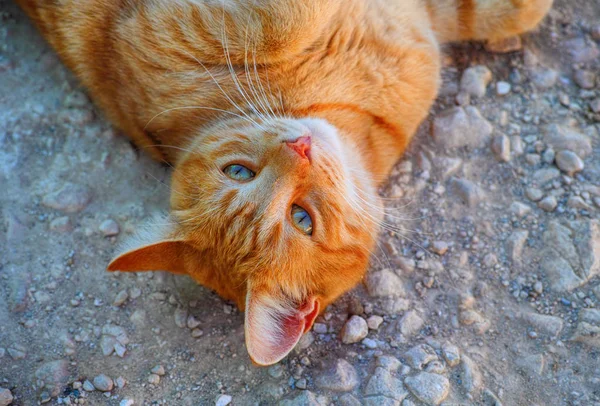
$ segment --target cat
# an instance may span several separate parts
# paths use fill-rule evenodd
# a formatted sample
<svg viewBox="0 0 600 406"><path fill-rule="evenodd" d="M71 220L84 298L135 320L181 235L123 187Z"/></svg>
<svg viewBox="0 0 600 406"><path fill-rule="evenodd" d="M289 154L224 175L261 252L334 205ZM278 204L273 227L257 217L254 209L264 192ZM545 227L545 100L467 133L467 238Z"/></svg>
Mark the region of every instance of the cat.
<svg viewBox="0 0 600 406"><path fill-rule="evenodd" d="M500 39L533 29L550 9L553 0L17 0L67 65L71 68L109 119L142 149L173 166L169 224L153 229L132 248L117 256L108 266L109 271L165 270L190 276L245 311L245 341L250 358L257 366L274 364L287 355L327 305L360 282L366 271L382 219L382 203L376 191L404 150L435 99L440 82L440 45L451 41Z"/></svg>

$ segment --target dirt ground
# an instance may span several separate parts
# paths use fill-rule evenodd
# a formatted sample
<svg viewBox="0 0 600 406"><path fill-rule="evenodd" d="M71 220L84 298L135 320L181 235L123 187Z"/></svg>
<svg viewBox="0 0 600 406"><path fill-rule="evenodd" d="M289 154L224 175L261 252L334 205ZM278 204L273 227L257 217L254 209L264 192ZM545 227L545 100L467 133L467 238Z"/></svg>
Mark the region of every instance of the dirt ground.
<svg viewBox="0 0 600 406"><path fill-rule="evenodd" d="M422 127L405 158L396 167L382 195L388 198L390 230L383 233L366 282L331 306L291 355L270 369L252 366L244 347L243 314L189 279L163 273L111 274L103 271L117 246L157 211L168 209L169 169L150 160L110 127L15 4L0 0L0 389L0 405L33 405L37 404L142 405L514 405L600 405L600 173L600 3L594 0L560 1L540 29L523 37L523 46L511 53L490 52L478 43L447 48L442 92L429 120ZM353 344L344 344L340 335L344 333Z"/></svg>

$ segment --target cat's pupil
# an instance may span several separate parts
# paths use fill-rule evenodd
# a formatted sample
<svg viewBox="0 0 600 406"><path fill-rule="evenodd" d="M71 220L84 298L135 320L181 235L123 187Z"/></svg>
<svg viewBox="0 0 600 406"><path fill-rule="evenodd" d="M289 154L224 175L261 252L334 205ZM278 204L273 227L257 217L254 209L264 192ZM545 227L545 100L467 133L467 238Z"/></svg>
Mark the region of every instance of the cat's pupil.
<svg viewBox="0 0 600 406"><path fill-rule="evenodd" d="M307 235L312 235L313 226L311 217L306 210L297 205L293 205L291 215L292 213L292 220L295 227L302 232Z"/></svg>
<svg viewBox="0 0 600 406"><path fill-rule="evenodd" d="M223 168L223 172L230 178L237 181L247 181L251 179L255 176L255 173L246 167L242 165L238 164L233 164Z"/></svg>

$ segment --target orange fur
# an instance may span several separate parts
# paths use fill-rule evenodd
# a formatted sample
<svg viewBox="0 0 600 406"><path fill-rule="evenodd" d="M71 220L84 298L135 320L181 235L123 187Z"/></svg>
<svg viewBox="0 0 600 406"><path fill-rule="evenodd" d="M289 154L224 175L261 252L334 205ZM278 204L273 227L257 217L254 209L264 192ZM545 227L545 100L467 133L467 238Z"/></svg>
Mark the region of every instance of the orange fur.
<svg viewBox="0 0 600 406"><path fill-rule="evenodd" d="M535 26L551 6L552 0L117 0L18 0L70 68L74 71L112 121L153 157L174 163L171 227L162 231L161 237L116 258L108 269L127 271L162 269L187 274L247 311L246 325L249 354L260 364L274 363L290 350L302 332L311 326L317 313L363 278L377 235L382 205L375 190L402 153L437 95L440 68L439 45L446 41L493 38L517 34ZM290 223L290 208L294 203L306 208L315 222L313 236L302 235ZM242 163L258 174L252 182L239 184L223 175L224 165ZM286 142L308 134L313 139L311 160L303 159L285 146ZM265 352L255 347L262 338L269 343Z"/></svg>

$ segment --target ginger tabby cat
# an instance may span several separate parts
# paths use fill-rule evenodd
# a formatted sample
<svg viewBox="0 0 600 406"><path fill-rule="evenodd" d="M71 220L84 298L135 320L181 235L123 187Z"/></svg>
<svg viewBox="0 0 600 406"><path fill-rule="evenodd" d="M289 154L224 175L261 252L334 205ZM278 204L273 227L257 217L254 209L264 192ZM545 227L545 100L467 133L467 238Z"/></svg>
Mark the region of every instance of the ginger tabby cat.
<svg viewBox="0 0 600 406"><path fill-rule="evenodd" d="M115 258L107 268L112 271L166 270L188 275L245 310L246 345L251 359L260 366L275 363L287 355L325 307L360 281L366 271L381 220L382 206L376 190L404 150L432 104L440 82L440 45L448 41L498 39L533 29L551 7L552 0L68 0L17 0L113 123L153 157L173 164L170 225L153 231L133 249Z"/></svg>

